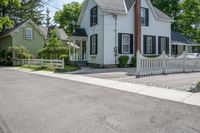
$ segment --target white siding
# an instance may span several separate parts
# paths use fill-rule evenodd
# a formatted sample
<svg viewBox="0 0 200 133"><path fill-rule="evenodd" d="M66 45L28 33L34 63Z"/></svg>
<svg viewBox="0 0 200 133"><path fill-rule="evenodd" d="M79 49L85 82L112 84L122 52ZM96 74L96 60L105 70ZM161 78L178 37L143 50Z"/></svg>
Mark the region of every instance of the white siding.
<svg viewBox="0 0 200 133"><path fill-rule="evenodd" d="M103 39L104 41L103 36L103 28L104 30L103 25L104 27L103 11L98 6L98 24L94 26L90 27L90 10L97 5L96 4L94 1L95 0L90 0L86 8L85 14L84 15L80 26L82 27L80 28L85 28L86 32L87 32L88 38L86 45L87 45L86 48L87 46L86 54L86 58L89 64L90 63L98 64L102 64L104 63L103 60L103 52L104 50ZM90 36L96 34L98 34L98 53L95 57L94 55L90 55Z"/></svg>
<svg viewBox="0 0 200 133"><path fill-rule="evenodd" d="M115 64L114 48L115 46L115 21L113 17L114 16L110 14L106 14L104 18L104 48L105 46L104 53L104 64ZM135 35L134 34L134 12L133 7L128 14L129 15L118 15L117 26L117 32L120 33L126 33ZM128 56L130 57L130 61L133 54L128 54ZM117 48L118 46L118 40L117 42ZM119 54L118 58L120 56ZM118 35L117 36L118 38Z"/></svg>
<svg viewBox="0 0 200 133"><path fill-rule="evenodd" d="M100 7L98 7L98 25L91 27L90 26L90 9L97 5L94 1L95 0L90 0L86 8L86 11L84 16L81 22L81 28L85 28L86 31L88 35L87 46L87 55L86 53L88 63L103 64L115 64L114 48L116 44L115 43L115 21L112 14L104 13ZM141 53L143 53L143 35L152 35L156 36L157 51L156 52L158 55L158 36L164 36L169 37L169 42L171 42L171 23L157 20L153 14L153 13L149 5L146 0L142 0L142 7L148 8L149 10L149 25L148 27L142 26L141 47ZM133 34L133 40L135 35L134 32L134 8L133 6L127 15L118 15L117 28L117 33L126 33ZM98 34L98 52L97 56L91 56L90 53L90 36L94 34ZM134 54L129 54L130 60L133 55ZM118 40L117 42L117 48L118 46ZM133 47L135 48L135 44ZM171 45L170 48L171 50Z"/></svg>
<svg viewBox="0 0 200 133"><path fill-rule="evenodd" d="M156 36L156 54L158 54L158 36L162 36L169 37L170 43L171 41L171 24L170 22L166 22L157 20L153 14L153 12L150 8L149 4L148 4L147 0L142 0L142 7L148 8L149 10L149 26L142 26L142 30L141 43L141 48L142 54L144 53L143 50L143 35L151 35ZM170 53L171 53L171 50L170 51L169 49ZM170 45L170 50L171 48L171 47Z"/></svg>

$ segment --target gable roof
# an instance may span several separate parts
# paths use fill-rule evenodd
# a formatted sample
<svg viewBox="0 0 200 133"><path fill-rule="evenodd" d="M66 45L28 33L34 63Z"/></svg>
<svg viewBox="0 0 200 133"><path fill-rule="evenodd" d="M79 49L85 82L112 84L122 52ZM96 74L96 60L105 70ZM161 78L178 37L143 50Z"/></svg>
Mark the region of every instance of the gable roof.
<svg viewBox="0 0 200 133"><path fill-rule="evenodd" d="M101 9L106 12L113 14L117 14L126 15L129 11L134 5L135 4L135 0L94 0ZM173 21L172 18L171 18L161 11L153 6L150 0L146 0L149 5L152 9L153 12L156 17L157 18L158 18L165 21ZM80 24L81 21L84 13L86 9L87 3L88 5L89 0L85 0L83 6L81 13L79 17L79 19L78 23Z"/></svg>
<svg viewBox="0 0 200 133"><path fill-rule="evenodd" d="M10 35L12 36L14 34L28 23L32 24L33 27L37 30L38 30L41 35L45 38L45 36L38 26L30 19L29 20L23 21L17 24L12 28L7 30L8 31L2 32L0 34L0 38L6 37Z"/></svg>
<svg viewBox="0 0 200 133"><path fill-rule="evenodd" d="M180 32L176 32L172 31L171 36L171 43L173 44L188 45L200 45L200 44L195 43L190 39L185 36L181 33Z"/></svg>
<svg viewBox="0 0 200 133"><path fill-rule="evenodd" d="M68 37L66 33L63 29L57 28L54 26L50 26L49 28L41 26L39 27L44 34L46 38L49 38L50 37L50 33L51 29L52 29L56 28L57 30L58 37L61 39L59 40L66 41L68 40Z"/></svg>

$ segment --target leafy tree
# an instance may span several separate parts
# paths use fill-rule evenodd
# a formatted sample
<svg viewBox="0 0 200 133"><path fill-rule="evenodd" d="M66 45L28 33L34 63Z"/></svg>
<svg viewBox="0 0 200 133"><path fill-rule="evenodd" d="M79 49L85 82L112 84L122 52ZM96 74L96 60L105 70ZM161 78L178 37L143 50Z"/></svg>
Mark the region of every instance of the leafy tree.
<svg viewBox="0 0 200 133"><path fill-rule="evenodd" d="M59 59L60 57L61 56L67 54L67 48L63 46L62 46L61 42L58 37L57 34L57 30L55 29L53 30L51 30L51 37L47 44L47 46L41 50L40 50L38 54L40 58L41 57L47 59Z"/></svg>
<svg viewBox="0 0 200 133"><path fill-rule="evenodd" d="M200 0L151 0L154 6L161 10L174 19L175 21L172 25L172 30L181 32L183 33L188 37L192 39L197 42L200 42L200 20Z"/></svg>
<svg viewBox="0 0 200 133"><path fill-rule="evenodd" d="M17 59L15 58L20 59L26 59L31 58L34 56L30 53L31 52L24 47L20 46L12 46L14 47L9 47L8 49L8 53L10 53L14 55L15 57L13 58Z"/></svg>
<svg viewBox="0 0 200 133"><path fill-rule="evenodd" d="M185 0L180 2L181 12L176 23L177 23L177 29L175 30L183 32L185 35L191 38L195 41L200 42L200 26L199 28L200 20L200 1L198 0Z"/></svg>
<svg viewBox="0 0 200 133"><path fill-rule="evenodd" d="M12 18L8 15L7 14L7 10L8 12L9 8L11 5L17 7L15 8L19 8L20 6L20 0L1 0L0 3L0 32L6 29L6 28L10 28L13 27L14 23L11 19Z"/></svg>
<svg viewBox="0 0 200 133"><path fill-rule="evenodd" d="M56 12L56 13L54 17L55 22L59 24L61 28L64 28L67 34L70 35L71 35L75 27L76 28L78 26L76 22L78 21L78 18L80 14L82 6L83 5L77 2L73 2L65 5L64 5L62 10Z"/></svg>

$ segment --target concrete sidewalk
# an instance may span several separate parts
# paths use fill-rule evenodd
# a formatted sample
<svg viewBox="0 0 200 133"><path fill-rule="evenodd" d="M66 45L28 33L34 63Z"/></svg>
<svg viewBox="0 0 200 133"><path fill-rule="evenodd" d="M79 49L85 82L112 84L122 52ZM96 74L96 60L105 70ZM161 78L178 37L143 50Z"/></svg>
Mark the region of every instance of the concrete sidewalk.
<svg viewBox="0 0 200 133"><path fill-rule="evenodd" d="M142 94L142 95L154 97L163 99L168 100L184 103L192 105L200 106L200 93L193 93L180 91L165 89L166 88L151 87L143 85L128 83L116 81L113 81L109 80L83 76L71 74L64 74L48 72L40 71L34 71L26 70L18 68L5 68L8 69L17 70L30 73L35 74L43 75L53 77L65 79L75 81L101 86L110 88L124 91L131 92L138 94Z"/></svg>

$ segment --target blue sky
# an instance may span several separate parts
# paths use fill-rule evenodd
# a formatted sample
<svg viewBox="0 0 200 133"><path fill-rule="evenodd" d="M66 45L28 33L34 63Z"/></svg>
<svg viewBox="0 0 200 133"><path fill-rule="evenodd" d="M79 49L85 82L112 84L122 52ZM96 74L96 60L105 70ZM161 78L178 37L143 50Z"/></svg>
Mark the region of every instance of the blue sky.
<svg viewBox="0 0 200 133"><path fill-rule="evenodd" d="M52 18L56 11L59 11L57 10L62 9L63 5L74 1L78 2L82 2L85 0L51 0L50 3L50 5L47 5L45 9L45 13L46 11L47 6L50 10L50 15ZM49 0L45 0L47 1Z"/></svg>

